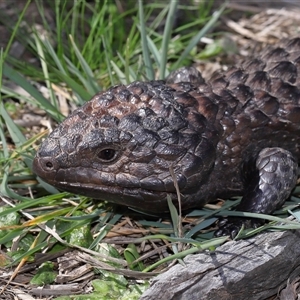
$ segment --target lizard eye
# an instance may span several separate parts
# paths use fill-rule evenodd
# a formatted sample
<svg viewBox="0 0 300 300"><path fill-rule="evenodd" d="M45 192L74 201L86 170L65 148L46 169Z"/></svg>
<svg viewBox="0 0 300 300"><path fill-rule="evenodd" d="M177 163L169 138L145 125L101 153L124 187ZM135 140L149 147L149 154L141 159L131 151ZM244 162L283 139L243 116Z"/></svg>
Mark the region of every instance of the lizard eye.
<svg viewBox="0 0 300 300"><path fill-rule="evenodd" d="M109 149L104 149L100 151L97 155L97 156L101 161L108 162L112 161L116 156L117 152L115 149L111 149L107 148Z"/></svg>

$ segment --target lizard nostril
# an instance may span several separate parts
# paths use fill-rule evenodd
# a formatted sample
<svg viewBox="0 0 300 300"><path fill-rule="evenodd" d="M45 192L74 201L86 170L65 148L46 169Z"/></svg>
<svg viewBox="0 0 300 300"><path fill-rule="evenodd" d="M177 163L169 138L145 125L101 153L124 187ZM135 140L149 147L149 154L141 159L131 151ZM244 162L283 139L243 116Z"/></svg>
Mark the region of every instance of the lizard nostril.
<svg viewBox="0 0 300 300"><path fill-rule="evenodd" d="M56 162L51 158L47 157L48 158L37 158L37 156L34 160L33 164L33 168L34 172L40 175L41 172L54 172L57 166Z"/></svg>
<svg viewBox="0 0 300 300"><path fill-rule="evenodd" d="M53 167L53 163L49 161L45 163L45 165L48 169L52 169Z"/></svg>
<svg viewBox="0 0 300 300"><path fill-rule="evenodd" d="M53 179L53 175L54 177L57 172L58 168L58 166L55 160L51 157L47 157L43 158L36 156L33 161L33 172L40 177L48 181L52 181Z"/></svg>

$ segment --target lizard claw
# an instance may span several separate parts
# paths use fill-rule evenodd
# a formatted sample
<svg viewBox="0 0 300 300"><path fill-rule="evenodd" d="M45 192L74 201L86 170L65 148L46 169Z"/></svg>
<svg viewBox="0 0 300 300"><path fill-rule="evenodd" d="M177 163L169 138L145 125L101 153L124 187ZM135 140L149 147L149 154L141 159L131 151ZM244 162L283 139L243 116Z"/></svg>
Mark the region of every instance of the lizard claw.
<svg viewBox="0 0 300 300"><path fill-rule="evenodd" d="M215 231L214 235L217 237L228 235L233 239L235 238L243 226L244 226L245 229L252 228L256 228L260 226L264 223L264 221L260 219L249 218L227 217L229 218L221 218L218 223L219 229Z"/></svg>

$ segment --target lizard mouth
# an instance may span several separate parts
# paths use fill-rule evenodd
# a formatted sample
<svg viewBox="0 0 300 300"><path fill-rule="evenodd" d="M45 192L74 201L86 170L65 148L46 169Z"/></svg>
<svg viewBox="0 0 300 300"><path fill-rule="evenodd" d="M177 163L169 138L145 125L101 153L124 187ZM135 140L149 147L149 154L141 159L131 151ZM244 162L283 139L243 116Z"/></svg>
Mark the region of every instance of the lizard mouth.
<svg viewBox="0 0 300 300"><path fill-rule="evenodd" d="M136 188L130 188L114 186L106 186L100 185L96 186L88 184L84 184L60 182L61 183L55 183L57 187L63 190L87 196L95 199L104 200L109 202L126 206L134 208L141 211L157 213L169 211L166 199L168 193L164 192L151 191L146 189Z"/></svg>
<svg viewBox="0 0 300 300"><path fill-rule="evenodd" d="M134 183L131 182L127 187L126 184L117 184L108 180L101 180L104 178L97 177L95 171L90 173L80 172L80 169L71 168L67 169L59 169L54 159L34 157L33 166L33 170L39 177L60 190L66 191L109 202L134 208L140 211L155 213L163 213L170 212L167 203L167 195L170 195L175 202L177 198L175 193L157 190L142 188Z"/></svg>

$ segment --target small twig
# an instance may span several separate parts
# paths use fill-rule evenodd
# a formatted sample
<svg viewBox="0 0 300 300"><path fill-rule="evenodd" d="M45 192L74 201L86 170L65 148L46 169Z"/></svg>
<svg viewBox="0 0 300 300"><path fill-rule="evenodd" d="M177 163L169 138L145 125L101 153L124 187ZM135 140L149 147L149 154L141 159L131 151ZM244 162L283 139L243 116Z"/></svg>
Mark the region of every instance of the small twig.
<svg viewBox="0 0 300 300"><path fill-rule="evenodd" d="M181 200L181 196L177 180L173 167L174 166L170 166L169 169L171 176L173 180L177 195L178 203L178 212L179 216L178 221L178 233L179 237L181 237L183 236L182 219L182 215Z"/></svg>

